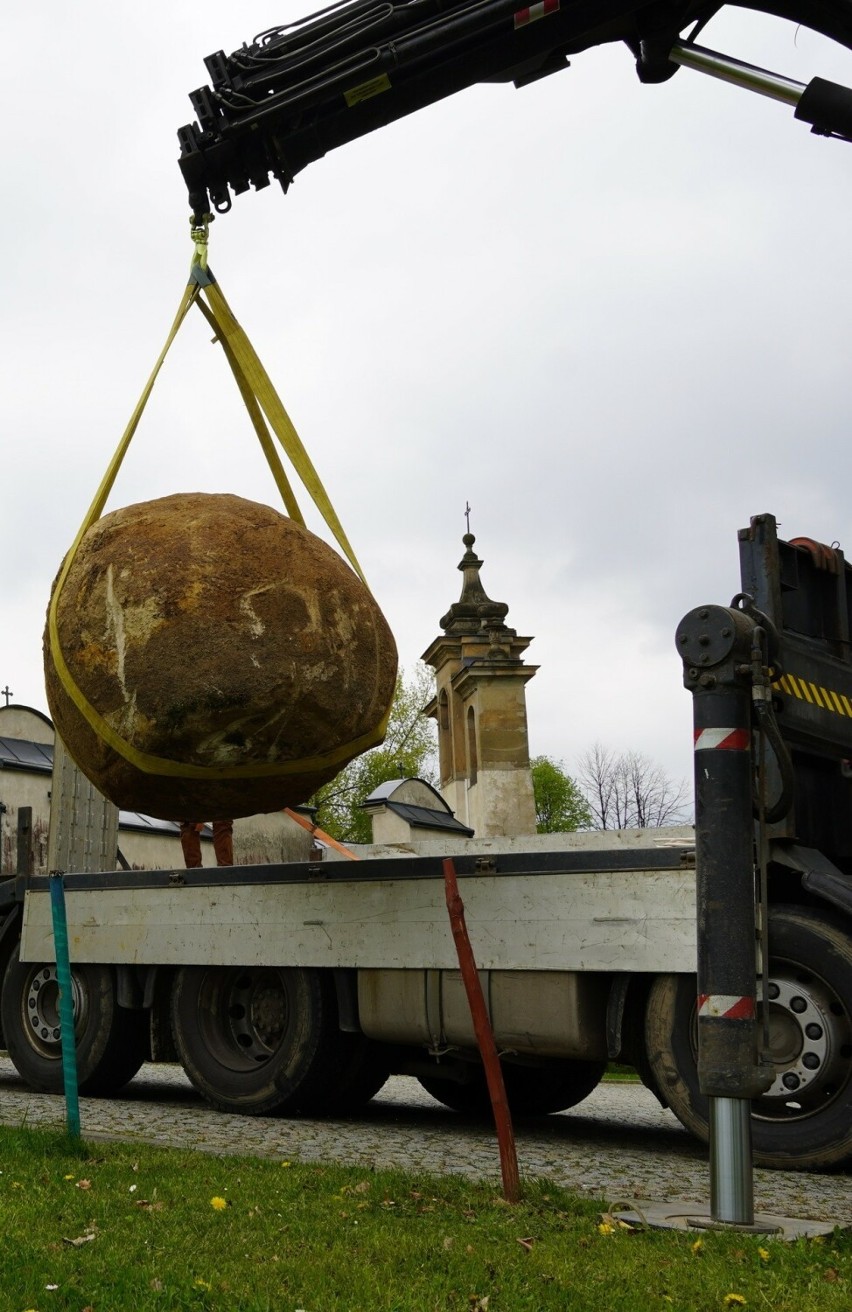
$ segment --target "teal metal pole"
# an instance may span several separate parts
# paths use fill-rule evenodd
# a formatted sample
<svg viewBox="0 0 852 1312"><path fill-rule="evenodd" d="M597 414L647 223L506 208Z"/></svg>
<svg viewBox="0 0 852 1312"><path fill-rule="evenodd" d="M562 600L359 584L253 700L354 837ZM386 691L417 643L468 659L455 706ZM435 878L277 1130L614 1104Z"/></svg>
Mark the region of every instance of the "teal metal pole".
<svg viewBox="0 0 852 1312"><path fill-rule="evenodd" d="M51 872L49 879L59 998L59 1012L67 1129L71 1137L80 1137L80 1121L78 1093L77 1065L72 986L63 877L62 872Z"/></svg>

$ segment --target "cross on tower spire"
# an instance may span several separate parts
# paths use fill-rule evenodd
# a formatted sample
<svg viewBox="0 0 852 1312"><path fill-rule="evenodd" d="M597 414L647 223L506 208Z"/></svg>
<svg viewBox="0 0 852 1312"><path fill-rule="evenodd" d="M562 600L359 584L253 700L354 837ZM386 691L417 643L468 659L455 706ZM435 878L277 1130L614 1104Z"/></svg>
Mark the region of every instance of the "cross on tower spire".
<svg viewBox="0 0 852 1312"><path fill-rule="evenodd" d="M6 705L8 706L10 698L14 695L12 691L8 688L8 683L3 690L0 690L0 695L4 696Z"/></svg>

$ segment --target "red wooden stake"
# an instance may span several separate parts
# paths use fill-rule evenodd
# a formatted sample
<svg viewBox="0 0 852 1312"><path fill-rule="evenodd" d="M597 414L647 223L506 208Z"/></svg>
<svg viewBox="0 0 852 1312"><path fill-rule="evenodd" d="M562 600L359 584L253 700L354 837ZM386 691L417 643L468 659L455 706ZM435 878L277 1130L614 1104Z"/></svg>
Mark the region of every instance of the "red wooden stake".
<svg viewBox="0 0 852 1312"><path fill-rule="evenodd" d="M459 892L453 858L445 858L443 864L447 906L462 977L465 987L479 1049L483 1064L496 1127L500 1157L504 1196L507 1202L514 1203L519 1201L520 1193L519 1169L512 1123L501 1066L465 921L464 905Z"/></svg>

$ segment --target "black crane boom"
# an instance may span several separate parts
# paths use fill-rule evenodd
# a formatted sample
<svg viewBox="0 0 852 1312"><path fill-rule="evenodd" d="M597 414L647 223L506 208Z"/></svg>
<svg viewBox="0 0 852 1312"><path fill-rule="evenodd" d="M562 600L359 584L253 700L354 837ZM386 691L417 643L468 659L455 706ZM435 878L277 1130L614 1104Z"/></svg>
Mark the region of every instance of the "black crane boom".
<svg viewBox="0 0 852 1312"><path fill-rule="evenodd" d="M710 0L666 0L640 5L622 0L541 0L525 6L521 0L344 0L292 24L268 29L227 57L222 50L205 59L211 82L189 95L197 120L179 129L180 163L194 216L229 210L232 195L265 187L274 176L286 192L298 172L330 150L479 82L512 82L517 88L568 67L570 56L606 43L625 43L643 82L666 82L684 62L767 94L766 79L785 82L759 70L765 85L742 71L750 68L694 46L699 31L723 6ZM787 83L797 113L821 133L852 139L852 91L816 78L808 87ZM852 49L852 0L762 0L746 6L803 24Z"/></svg>

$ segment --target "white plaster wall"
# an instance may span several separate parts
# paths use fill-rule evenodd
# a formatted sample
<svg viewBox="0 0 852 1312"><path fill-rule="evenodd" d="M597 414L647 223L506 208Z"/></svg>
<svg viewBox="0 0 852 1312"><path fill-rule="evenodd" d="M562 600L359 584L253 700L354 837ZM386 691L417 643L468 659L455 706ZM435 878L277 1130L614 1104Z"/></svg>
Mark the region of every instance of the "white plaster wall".
<svg viewBox="0 0 852 1312"><path fill-rule="evenodd" d="M43 873L46 869L50 805L49 799L50 785L50 775L31 772L0 770L0 802L5 808L0 817L0 874L15 874L17 867L17 838L18 812L21 807L31 807L36 871Z"/></svg>
<svg viewBox="0 0 852 1312"><path fill-rule="evenodd" d="M54 740L54 729L46 718L35 710L24 706L9 705L0 707L0 737L14 738L36 742L42 744L52 744Z"/></svg>
<svg viewBox="0 0 852 1312"><path fill-rule="evenodd" d="M282 812L244 818L234 822L234 860L236 865L256 865L309 860L313 843L310 833ZM133 869L178 869L183 867L183 858L178 831L173 837L159 833L120 829L119 845L125 858ZM201 836L202 862L205 867L216 866L212 839Z"/></svg>
<svg viewBox="0 0 852 1312"><path fill-rule="evenodd" d="M379 844L405 842L410 838L410 826L402 817L384 808L379 808L370 814L373 842Z"/></svg>
<svg viewBox="0 0 852 1312"><path fill-rule="evenodd" d="M536 831L534 798L530 771L526 769L490 770L486 768L479 771L476 784L468 789L469 824L474 830L477 837L534 835Z"/></svg>
<svg viewBox="0 0 852 1312"><path fill-rule="evenodd" d="M643 848L691 847L694 843L694 826L674 826L667 828L644 830L595 830L560 833L526 835L514 837L470 838L447 834L437 837L426 837L395 845L352 845L353 852L362 859L458 855L482 856L528 852L550 852L583 850L604 851L620 851ZM343 859L330 849L325 856L326 861Z"/></svg>

